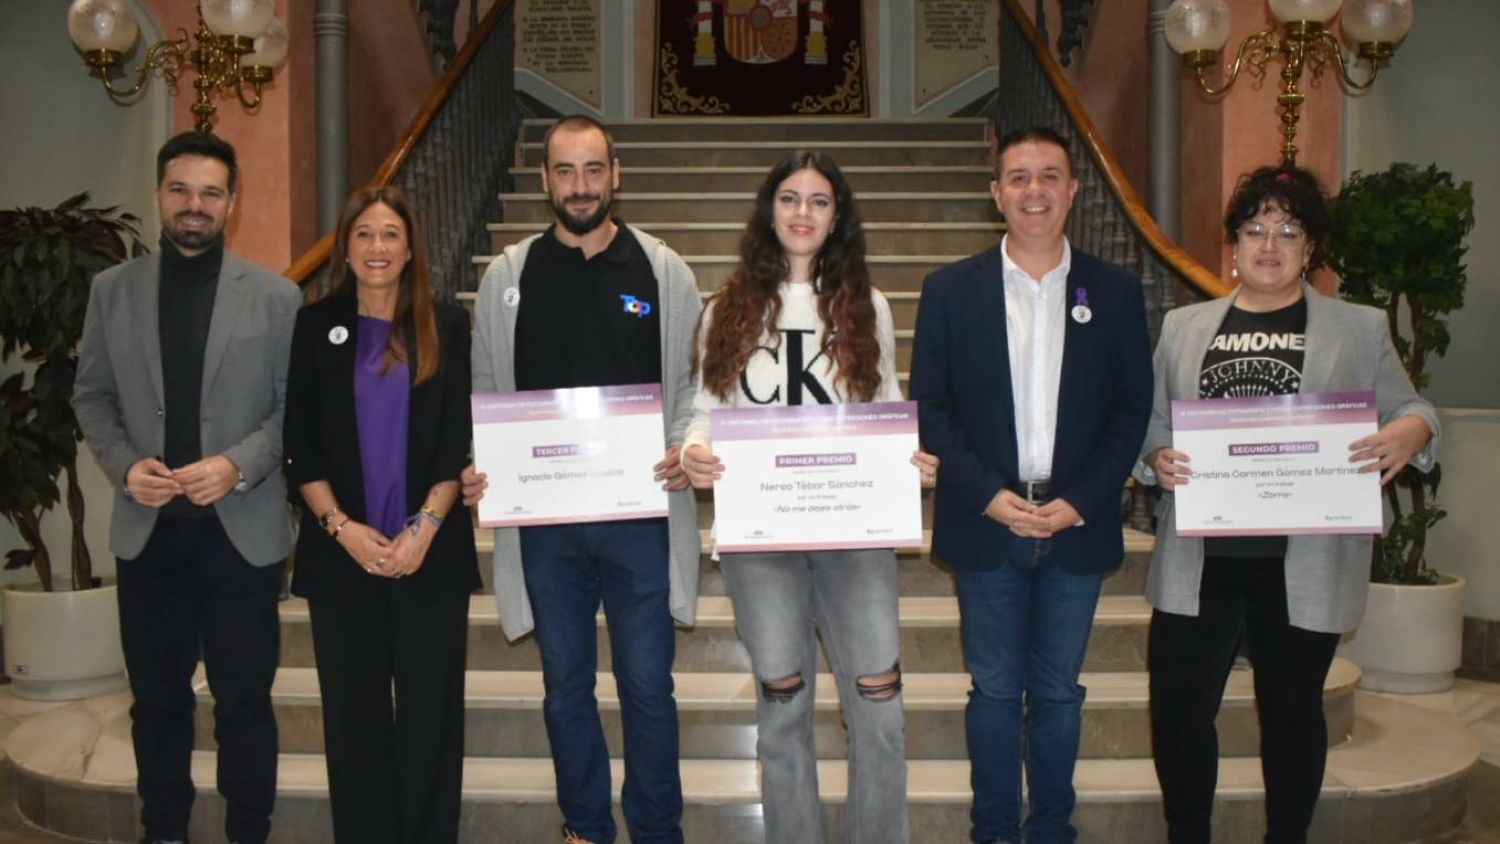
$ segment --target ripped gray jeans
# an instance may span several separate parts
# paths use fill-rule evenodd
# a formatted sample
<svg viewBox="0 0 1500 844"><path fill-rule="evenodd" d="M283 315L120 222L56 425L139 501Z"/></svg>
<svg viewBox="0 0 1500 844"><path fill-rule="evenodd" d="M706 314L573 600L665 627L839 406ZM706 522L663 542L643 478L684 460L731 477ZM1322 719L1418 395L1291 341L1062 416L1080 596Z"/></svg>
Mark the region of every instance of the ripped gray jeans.
<svg viewBox="0 0 1500 844"><path fill-rule="evenodd" d="M843 841L853 844L899 844L908 840L906 777L899 651L897 566L893 550L869 550L723 554L722 564L740 636L746 645L760 690L757 700L758 754L761 763L763 815L767 842L824 842L813 727L817 637L821 639L836 681L848 740L848 797L845 804Z"/></svg>

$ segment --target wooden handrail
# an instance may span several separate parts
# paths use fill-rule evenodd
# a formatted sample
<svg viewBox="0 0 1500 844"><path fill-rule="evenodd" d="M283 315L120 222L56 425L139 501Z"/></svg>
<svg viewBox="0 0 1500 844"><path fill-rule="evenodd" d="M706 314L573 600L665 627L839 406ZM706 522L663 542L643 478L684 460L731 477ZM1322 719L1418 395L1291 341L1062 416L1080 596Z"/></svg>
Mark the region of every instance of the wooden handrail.
<svg viewBox="0 0 1500 844"><path fill-rule="evenodd" d="M497 0L476 29L469 35L464 45L367 185L374 187L384 187L391 183L435 118L439 110L467 69L483 43L498 24L502 15L511 4L511 0ZM290 266L282 275L301 286L322 265L329 260L335 234L329 233L321 238Z"/></svg>
<svg viewBox="0 0 1500 844"><path fill-rule="evenodd" d="M1216 274L1199 263L1163 232L1139 198L1116 159L1103 142L1102 137L1075 94L1062 69L1041 38L1032 20L1021 7L1019 0L1001 0L1016 23L1082 137L1087 151L1100 169L1106 182L1123 207L1127 217L1153 251L1205 296L1222 297L1232 290Z"/></svg>

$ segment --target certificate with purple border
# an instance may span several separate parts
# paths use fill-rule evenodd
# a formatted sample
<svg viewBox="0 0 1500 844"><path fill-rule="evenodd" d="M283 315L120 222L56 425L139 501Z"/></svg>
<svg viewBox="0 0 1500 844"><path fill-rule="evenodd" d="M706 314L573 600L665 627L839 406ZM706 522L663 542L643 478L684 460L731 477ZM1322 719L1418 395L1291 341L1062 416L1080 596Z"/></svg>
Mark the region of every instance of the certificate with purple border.
<svg viewBox="0 0 1500 844"><path fill-rule="evenodd" d="M920 546L922 537L919 470L909 462L918 445L917 406L913 401L716 410L711 413L713 450L725 467L714 487L715 533L719 552L819 550Z"/></svg>
<svg viewBox="0 0 1500 844"><path fill-rule="evenodd" d="M605 521L666 516L668 508L667 494L654 479L653 467L664 451L661 386L649 384L472 395L475 467L487 475L488 486L479 506L479 524L486 528Z"/></svg>
<svg viewBox="0 0 1500 844"><path fill-rule="evenodd" d="M1378 473L1358 473L1358 465L1349 463L1349 444L1378 430L1378 411L1373 391L1283 395L1266 397L1172 401L1174 448L1190 456L1191 479L1175 491L1178 535L1203 537L1310 534L1366 534L1383 532Z"/></svg>

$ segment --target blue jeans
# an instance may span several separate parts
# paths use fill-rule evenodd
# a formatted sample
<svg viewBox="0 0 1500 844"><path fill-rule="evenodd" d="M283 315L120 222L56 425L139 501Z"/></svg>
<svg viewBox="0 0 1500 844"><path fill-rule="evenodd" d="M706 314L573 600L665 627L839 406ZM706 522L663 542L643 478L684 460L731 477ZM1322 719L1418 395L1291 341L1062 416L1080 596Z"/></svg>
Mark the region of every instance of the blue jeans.
<svg viewBox="0 0 1500 844"><path fill-rule="evenodd" d="M1072 781L1078 750L1085 688L1077 684L1103 579L1101 574L1071 574L1042 558L1040 565L1022 568L1006 563L991 571L955 570L964 650L973 685L966 709L966 727L974 801L971 811L972 841L1028 842L1032 844L1071 844L1077 835L1069 821L1076 801ZM1024 758L1030 808L1024 825L1021 820L1021 775Z"/></svg>
<svg viewBox="0 0 1500 844"><path fill-rule="evenodd" d="M680 824L683 806L678 760L678 721L671 668L675 653L675 635L669 607L668 530L665 518L521 528L520 538L527 589L534 613L544 676L544 718L552 750L558 803L568 829L596 844L611 844L617 835L612 813L610 762L594 693L597 668L597 612L602 600L606 617L623 722L625 775L621 803L630 838L635 844L680 844L683 840Z"/></svg>

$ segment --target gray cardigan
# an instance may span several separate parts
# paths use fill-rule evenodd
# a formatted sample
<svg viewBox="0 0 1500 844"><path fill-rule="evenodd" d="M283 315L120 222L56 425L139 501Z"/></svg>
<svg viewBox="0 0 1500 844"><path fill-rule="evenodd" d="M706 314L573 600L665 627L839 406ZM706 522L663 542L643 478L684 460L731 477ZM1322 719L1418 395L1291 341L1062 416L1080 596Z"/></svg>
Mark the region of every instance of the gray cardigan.
<svg viewBox="0 0 1500 844"><path fill-rule="evenodd" d="M693 275L684 261L661 240L627 225L622 230L637 238L651 265L659 287L664 430L664 446L681 443L691 415L694 385L690 369L691 348L702 302ZM487 268L479 288L472 356L474 393L515 391L514 340L519 301L519 280L534 236L506 248ZM673 618L682 625L692 625L695 619L701 547L694 494L691 488L669 494L670 559L669 563L670 607ZM496 602L502 628L508 639L515 640L534 629L534 618L525 587L518 530L514 528L495 529L493 561Z"/></svg>
<svg viewBox="0 0 1500 844"><path fill-rule="evenodd" d="M1429 445L1411 461L1424 473L1433 465L1440 427L1434 407L1415 391L1392 344L1384 312L1324 296L1304 282L1303 291L1308 304L1305 356L1301 386L1303 392L1375 390L1382 425L1397 417L1411 415L1421 418L1433 433ZM1290 537L1285 562L1289 620L1294 627L1336 634L1358 628L1365 607L1373 539L1372 535L1299 535ZM1172 443L1171 400L1197 398L1201 362L1236 294L1174 310L1166 315L1155 355L1155 398L1142 456ZM1157 536L1146 588L1146 597L1158 610L1196 617L1203 564L1203 539L1176 536L1174 495L1166 493L1157 505ZM1135 478L1147 484L1156 484L1155 473L1141 461L1135 466Z"/></svg>

